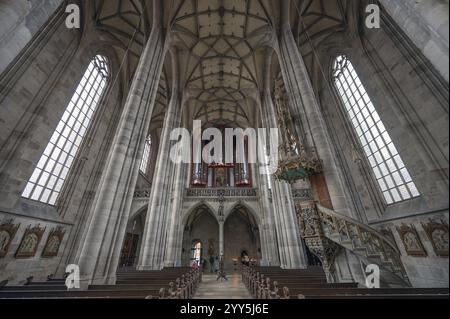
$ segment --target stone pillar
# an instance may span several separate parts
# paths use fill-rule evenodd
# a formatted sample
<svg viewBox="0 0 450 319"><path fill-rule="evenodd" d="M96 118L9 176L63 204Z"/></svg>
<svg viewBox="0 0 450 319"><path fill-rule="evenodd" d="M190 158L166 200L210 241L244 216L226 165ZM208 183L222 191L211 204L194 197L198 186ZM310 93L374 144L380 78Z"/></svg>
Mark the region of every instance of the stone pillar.
<svg viewBox="0 0 450 319"><path fill-rule="evenodd" d="M266 168L262 165L255 164L251 166L254 173L254 182L258 185L259 193L259 204L261 215L261 220L258 226L260 235L261 251L261 266L280 266L278 249L274 232L273 211L269 186L268 178L272 178L270 176L261 174L258 169L264 169Z"/></svg>
<svg viewBox="0 0 450 319"><path fill-rule="evenodd" d="M272 180L272 208L273 213L269 212L269 216L272 217L275 223L275 229L278 246L280 263L283 268L288 269L299 269L307 267L307 262L306 253L302 244L296 219L295 207L292 198L292 193L289 185L285 182ZM262 115L263 125L267 128L278 128L276 113L271 96L270 73L266 75L265 84L262 100ZM266 69L266 73L270 72L271 59L269 56L265 65Z"/></svg>
<svg viewBox="0 0 450 319"><path fill-rule="evenodd" d="M181 226L182 218L181 214L182 210L182 205L184 197L185 185L187 177L187 172L188 164L180 163L178 164L172 164L172 174L168 175L172 178L169 185L170 189L169 193L169 208L167 212L169 216L167 222L167 240L165 244L166 249L164 256L164 266L169 267L174 267L177 263L177 250L182 251L182 244L178 240L180 231L183 232L182 225ZM172 51L172 69L173 89L179 91L180 87L179 83L180 79L179 68L179 60L176 51ZM184 105L184 98L180 105L179 116L179 123L181 126L181 106ZM179 98L178 96L174 96L171 98ZM181 265L181 261L177 264Z"/></svg>
<svg viewBox="0 0 450 319"><path fill-rule="evenodd" d="M408 36L412 41L448 83L449 79L449 2L442 0L427 0L403 1L379 0L387 12L397 24Z"/></svg>
<svg viewBox="0 0 450 319"><path fill-rule="evenodd" d="M279 248L277 242L276 230L272 192L269 183L272 179L272 176L265 175L258 171L254 172L258 177L260 193L260 204L263 217L260 232L265 233L265 244L262 243L262 247L264 255L264 259L262 262L269 266L281 266ZM260 105L262 126L268 129L277 127L275 118L269 119L268 110L272 107L270 106L271 100L271 87L270 74L271 56L273 51L269 51L267 55L264 72L264 88L260 100ZM257 165L258 169L264 169L264 165ZM267 154L263 154L264 157Z"/></svg>
<svg viewBox="0 0 450 319"><path fill-rule="evenodd" d="M139 173L139 167L147 134L149 127L163 64L165 52L164 36L158 22L159 8L158 1L155 1L155 21L151 35L142 54L123 112L111 150L110 158L106 165L97 193L97 198L93 205L93 211L84 241L82 245L78 263L80 270L83 287L92 284L115 284L116 272L130 211L133 196L133 192Z"/></svg>
<svg viewBox="0 0 450 319"><path fill-rule="evenodd" d="M178 71L174 71L175 76L173 83L171 99L165 117L160 145L158 153L158 157L152 187L143 238L143 244L141 248L140 257L138 265L138 270L161 270L164 266L166 245L168 226L167 222L170 210L171 194L173 184L174 170L175 166L170 159L170 150L173 143L170 140L170 135L173 129L177 128L181 122L181 96L178 83L179 79L178 75ZM173 69L177 68L176 64L173 64Z"/></svg>
<svg viewBox="0 0 450 319"><path fill-rule="evenodd" d="M280 32L279 45L279 52L280 66L286 89L289 95L290 108L294 119L297 130L306 133L304 142L308 148L315 148L319 157L323 161L324 175L333 207L336 212L358 219L358 216L353 216L346 198L344 184L342 180L341 173L336 163L333 151L328 133L319 104L314 91L304 60L300 53L294 38L289 21L289 14L290 0L283 0L282 5L282 24ZM360 265L347 265L355 270Z"/></svg>
<svg viewBox="0 0 450 319"><path fill-rule="evenodd" d="M350 215L343 185L340 174L337 167L324 120L309 77L308 71L295 41L289 22L289 0L282 1L283 22L279 42L279 60L283 78L289 98L290 107L293 118L297 119L293 125L304 125L302 132L306 132L305 143L308 148L315 148L324 166L324 175L326 180L334 210L345 215Z"/></svg>
<svg viewBox="0 0 450 319"><path fill-rule="evenodd" d="M222 220L220 220L219 223L219 256L222 257L224 256L224 226L225 222Z"/></svg>
<svg viewBox="0 0 450 319"><path fill-rule="evenodd" d="M184 197L185 183L187 175L187 164L176 164L175 169L173 191L171 197L170 217L168 223L168 237L166 247L166 254L164 263L166 267L172 267L177 265L181 265L181 259L179 260L177 253L182 251L182 242L179 241L180 233L182 238L183 232L181 211L182 213L182 205Z"/></svg>

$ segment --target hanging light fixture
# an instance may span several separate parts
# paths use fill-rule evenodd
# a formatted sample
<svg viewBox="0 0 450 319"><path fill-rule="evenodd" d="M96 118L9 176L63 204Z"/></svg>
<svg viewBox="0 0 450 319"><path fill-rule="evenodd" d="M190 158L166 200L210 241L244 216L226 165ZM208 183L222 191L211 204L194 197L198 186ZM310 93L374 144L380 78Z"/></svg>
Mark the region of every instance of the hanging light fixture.
<svg viewBox="0 0 450 319"><path fill-rule="evenodd" d="M283 142L279 149L280 159L278 170L276 171L275 176L278 180L283 180L291 184L323 172L323 168L322 161L319 159L314 151L308 151L295 134L293 123L288 110L288 103L287 96L282 79L276 81L275 94L275 105L277 109L279 126L282 134Z"/></svg>

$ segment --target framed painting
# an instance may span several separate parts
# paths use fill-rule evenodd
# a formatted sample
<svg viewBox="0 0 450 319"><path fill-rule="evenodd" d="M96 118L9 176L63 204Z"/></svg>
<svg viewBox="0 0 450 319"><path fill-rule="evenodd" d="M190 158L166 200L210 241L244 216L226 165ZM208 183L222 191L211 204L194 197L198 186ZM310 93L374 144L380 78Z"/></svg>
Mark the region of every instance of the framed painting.
<svg viewBox="0 0 450 319"><path fill-rule="evenodd" d="M15 258L20 259L31 258L35 256L40 242L45 231L45 228L42 228L38 225L34 227L29 226L26 230L24 234L20 245L16 253Z"/></svg>

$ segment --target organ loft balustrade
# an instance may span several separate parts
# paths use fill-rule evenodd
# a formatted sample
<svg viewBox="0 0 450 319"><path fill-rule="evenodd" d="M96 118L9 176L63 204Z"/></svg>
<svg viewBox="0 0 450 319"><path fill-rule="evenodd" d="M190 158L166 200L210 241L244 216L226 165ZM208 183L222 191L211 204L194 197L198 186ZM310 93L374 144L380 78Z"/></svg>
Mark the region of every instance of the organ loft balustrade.
<svg viewBox="0 0 450 319"><path fill-rule="evenodd" d="M186 197L191 198L213 198L226 197L253 198L258 197L258 190L255 188L204 188L206 189L200 188L190 188L186 190Z"/></svg>
<svg viewBox="0 0 450 319"><path fill-rule="evenodd" d="M256 188L189 188L185 190L185 197L194 199L199 198L217 198L221 197L238 198L256 198L260 195ZM134 192L134 200L149 198L151 194L151 189L150 188L146 189L139 189Z"/></svg>

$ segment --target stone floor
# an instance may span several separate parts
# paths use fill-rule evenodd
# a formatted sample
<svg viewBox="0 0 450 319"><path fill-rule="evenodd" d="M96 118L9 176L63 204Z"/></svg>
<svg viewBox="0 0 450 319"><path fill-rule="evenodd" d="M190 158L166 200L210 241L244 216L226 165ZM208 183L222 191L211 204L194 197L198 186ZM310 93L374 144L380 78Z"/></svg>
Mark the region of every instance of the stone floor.
<svg viewBox="0 0 450 319"><path fill-rule="evenodd" d="M194 299L252 299L252 298L244 284L243 285L242 279L240 274L233 274L227 275L228 281L217 281L217 275L204 274L202 282L199 287L195 296Z"/></svg>

